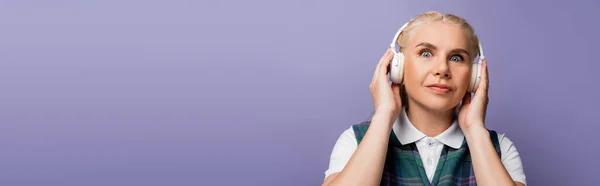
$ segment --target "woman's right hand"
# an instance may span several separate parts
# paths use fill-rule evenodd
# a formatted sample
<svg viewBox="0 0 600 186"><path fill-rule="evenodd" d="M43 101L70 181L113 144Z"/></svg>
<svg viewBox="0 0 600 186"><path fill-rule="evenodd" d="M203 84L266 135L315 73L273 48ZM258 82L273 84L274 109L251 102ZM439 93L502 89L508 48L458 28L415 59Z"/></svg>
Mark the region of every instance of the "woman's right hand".
<svg viewBox="0 0 600 186"><path fill-rule="evenodd" d="M385 115L390 118L393 122L400 112L402 108L402 103L400 95L400 91L401 85L394 83L391 86L389 79L387 75L389 71L390 63L394 55L390 48L389 48L379 61L375 70L372 81L369 87L372 97L376 114L381 114Z"/></svg>

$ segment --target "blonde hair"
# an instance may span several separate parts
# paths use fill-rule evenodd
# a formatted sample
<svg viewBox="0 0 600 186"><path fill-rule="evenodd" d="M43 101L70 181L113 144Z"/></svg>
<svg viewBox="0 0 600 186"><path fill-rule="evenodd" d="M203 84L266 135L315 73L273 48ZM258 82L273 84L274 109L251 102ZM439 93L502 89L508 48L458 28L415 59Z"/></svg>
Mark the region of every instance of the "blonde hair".
<svg viewBox="0 0 600 186"><path fill-rule="evenodd" d="M469 54L475 54L470 56L472 61L479 53L479 40L475 32L473 27L464 19L455 15L451 14L444 14L434 11L429 11L414 18L406 27L399 36L397 42L401 50L407 46L407 42L414 32L415 29L419 26L426 23L440 22L457 25L465 30L467 34L469 41L469 46L468 50Z"/></svg>

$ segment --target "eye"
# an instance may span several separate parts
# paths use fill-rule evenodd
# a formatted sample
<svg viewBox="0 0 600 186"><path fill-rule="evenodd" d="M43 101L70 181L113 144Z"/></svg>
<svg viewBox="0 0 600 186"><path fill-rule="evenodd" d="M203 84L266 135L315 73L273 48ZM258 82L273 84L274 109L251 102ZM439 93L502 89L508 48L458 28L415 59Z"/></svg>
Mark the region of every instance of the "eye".
<svg viewBox="0 0 600 186"><path fill-rule="evenodd" d="M453 61L458 62L463 61L463 57L459 55L455 55L451 57L450 60Z"/></svg>
<svg viewBox="0 0 600 186"><path fill-rule="evenodd" d="M432 53L428 51L422 51L420 55L423 57L428 58L432 56Z"/></svg>

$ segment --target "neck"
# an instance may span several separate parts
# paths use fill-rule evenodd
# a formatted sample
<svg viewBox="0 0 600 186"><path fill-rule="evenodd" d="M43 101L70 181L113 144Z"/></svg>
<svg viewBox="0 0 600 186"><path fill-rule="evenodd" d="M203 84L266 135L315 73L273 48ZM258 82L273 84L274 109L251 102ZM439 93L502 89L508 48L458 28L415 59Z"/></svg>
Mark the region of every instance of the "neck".
<svg viewBox="0 0 600 186"><path fill-rule="evenodd" d="M418 130L422 132L426 135L430 137L434 137L438 135L450 127L453 121L454 108L447 111L438 111L430 109L409 99L410 109L405 110L410 121Z"/></svg>

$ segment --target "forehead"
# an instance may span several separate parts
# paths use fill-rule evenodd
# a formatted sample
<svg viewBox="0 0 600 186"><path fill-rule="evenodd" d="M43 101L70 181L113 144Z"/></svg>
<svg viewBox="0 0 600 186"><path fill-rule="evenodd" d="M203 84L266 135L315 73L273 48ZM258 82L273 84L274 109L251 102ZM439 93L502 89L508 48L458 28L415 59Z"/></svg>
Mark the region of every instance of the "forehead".
<svg viewBox="0 0 600 186"><path fill-rule="evenodd" d="M447 49L449 50L457 48L468 49L468 37L467 32L458 25L439 22L435 22L431 23L425 23L416 27L413 31L412 35L409 39L409 48L414 48L417 44L425 42L430 43L441 49Z"/></svg>

